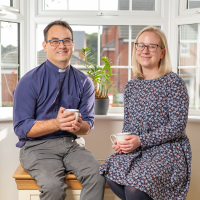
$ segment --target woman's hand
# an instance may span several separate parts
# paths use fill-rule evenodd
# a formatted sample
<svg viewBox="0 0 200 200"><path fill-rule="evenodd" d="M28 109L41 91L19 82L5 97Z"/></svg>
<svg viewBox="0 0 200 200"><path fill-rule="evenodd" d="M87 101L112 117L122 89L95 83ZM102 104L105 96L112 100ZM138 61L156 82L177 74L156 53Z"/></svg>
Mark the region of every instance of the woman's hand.
<svg viewBox="0 0 200 200"><path fill-rule="evenodd" d="M117 148L121 150L120 151L123 153L129 153L136 149L137 148L141 145L139 136L135 135L129 135L131 136L126 136L125 139L127 141L122 141L117 143L119 144L115 146L120 146Z"/></svg>
<svg viewBox="0 0 200 200"><path fill-rule="evenodd" d="M114 141L114 145L112 145L112 148L115 149L116 152L120 154L122 154L122 152L119 145L117 145L117 141L115 139Z"/></svg>

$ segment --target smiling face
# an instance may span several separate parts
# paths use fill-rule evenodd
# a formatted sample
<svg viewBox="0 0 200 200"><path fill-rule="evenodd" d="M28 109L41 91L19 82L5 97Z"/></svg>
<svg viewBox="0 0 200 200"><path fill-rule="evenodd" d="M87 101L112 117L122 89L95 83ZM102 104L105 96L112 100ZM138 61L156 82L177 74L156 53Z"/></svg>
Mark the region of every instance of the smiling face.
<svg viewBox="0 0 200 200"><path fill-rule="evenodd" d="M140 51L136 50L136 58L142 67L142 70L150 69L156 71L160 70L159 69L159 65L160 59L162 59L165 53L165 49L160 49L162 48L158 46L158 48L153 52L149 52L146 46L142 51ZM161 46L160 38L159 37L156 33L147 31L145 32L143 32L139 37L137 43L141 43L145 45L156 44Z"/></svg>
<svg viewBox="0 0 200 200"><path fill-rule="evenodd" d="M60 41L60 45L56 47L55 46L51 46L49 42L44 41L43 44L44 51L47 52L47 59L55 65L60 68L65 68L69 65L73 50L74 46L74 40L73 43L71 46L64 46L62 41L61 43ZM58 25L53 25L49 30L47 36L47 41L54 39L62 40L67 39L72 39L72 35L70 31L70 30L65 27Z"/></svg>

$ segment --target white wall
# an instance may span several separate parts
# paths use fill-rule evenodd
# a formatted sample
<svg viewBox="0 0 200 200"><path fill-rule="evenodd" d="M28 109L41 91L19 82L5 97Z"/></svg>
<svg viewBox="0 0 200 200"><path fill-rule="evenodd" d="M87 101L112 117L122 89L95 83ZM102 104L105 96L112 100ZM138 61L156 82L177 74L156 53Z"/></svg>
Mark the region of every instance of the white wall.
<svg viewBox="0 0 200 200"><path fill-rule="evenodd" d="M190 140L191 147L192 151L192 169L191 178L191 182L188 195L187 198L187 200L199 200L200 198L200 122L196 123L188 123L186 130L186 132Z"/></svg>
<svg viewBox="0 0 200 200"><path fill-rule="evenodd" d="M0 122L0 200L18 200L15 180L12 177L13 174L19 163L19 149L14 146L18 140L16 136L13 131L12 122ZM86 141L86 147L99 159L105 159L109 156L114 152L111 147L110 135L122 131L123 121L121 120L110 120L97 119L95 122L95 129L88 135L84 137ZM192 160L192 176L191 183L188 195L187 200L197 200L200 196L200 161L199 157L200 147L200 123L195 123L189 122L187 126L187 134L190 140L191 144L193 157Z"/></svg>
<svg viewBox="0 0 200 200"><path fill-rule="evenodd" d="M12 122L1 122L0 125L0 200L16 200L18 199L18 195L15 182L12 176L15 170L19 164L19 148L16 148L15 145L17 143L18 139L14 134Z"/></svg>

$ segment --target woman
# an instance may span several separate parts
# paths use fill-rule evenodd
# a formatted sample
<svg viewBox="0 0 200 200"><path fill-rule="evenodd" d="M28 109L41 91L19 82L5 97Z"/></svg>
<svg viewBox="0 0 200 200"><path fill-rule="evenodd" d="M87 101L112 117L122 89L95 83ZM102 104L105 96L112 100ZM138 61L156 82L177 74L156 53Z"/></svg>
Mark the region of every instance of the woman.
<svg viewBox="0 0 200 200"><path fill-rule="evenodd" d="M100 168L100 174L104 175L110 188L123 200L178 200L185 199L189 188L191 167L191 153L190 144L185 131L188 117L188 107L189 103L187 91L183 80L176 74L172 72L172 70L166 38L164 33L160 29L153 27L146 27L137 36L134 48L132 61L134 74L135 78L127 83L124 90L124 119L123 132L131 132L131 135L126 137L126 141L113 144L116 153L109 157L105 163Z"/></svg>

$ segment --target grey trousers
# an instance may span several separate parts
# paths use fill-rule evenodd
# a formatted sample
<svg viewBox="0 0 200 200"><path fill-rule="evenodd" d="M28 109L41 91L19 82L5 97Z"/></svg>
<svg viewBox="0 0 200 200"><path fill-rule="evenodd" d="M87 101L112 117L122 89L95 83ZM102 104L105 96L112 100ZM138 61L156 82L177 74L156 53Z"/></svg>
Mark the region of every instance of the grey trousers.
<svg viewBox="0 0 200 200"><path fill-rule="evenodd" d="M73 138L69 137L63 137L65 138L60 138L45 140L31 141L27 141L25 145L21 148L20 153L20 162L25 171L30 174L31 177L35 179L40 187L40 200L64 200L66 196L65 192L67 188L65 181L66 179L65 172L73 173L79 181L81 181L82 188L80 198L82 200L102 200L104 195L105 178L99 174L99 170L100 164L98 160L93 156L91 152L87 150L84 146L79 146Z"/></svg>

